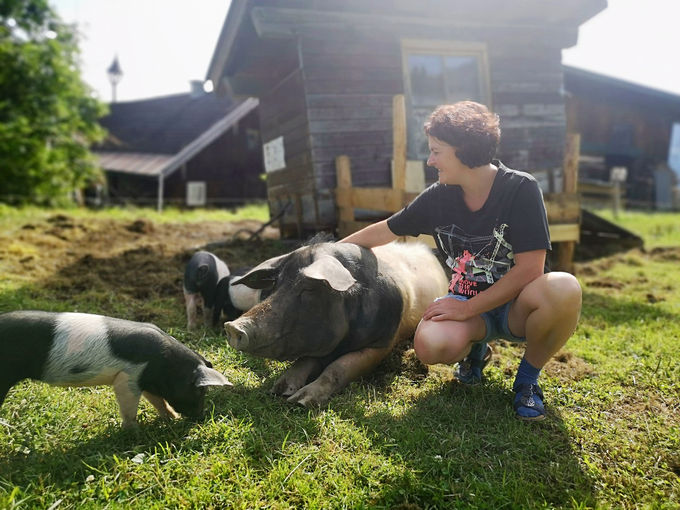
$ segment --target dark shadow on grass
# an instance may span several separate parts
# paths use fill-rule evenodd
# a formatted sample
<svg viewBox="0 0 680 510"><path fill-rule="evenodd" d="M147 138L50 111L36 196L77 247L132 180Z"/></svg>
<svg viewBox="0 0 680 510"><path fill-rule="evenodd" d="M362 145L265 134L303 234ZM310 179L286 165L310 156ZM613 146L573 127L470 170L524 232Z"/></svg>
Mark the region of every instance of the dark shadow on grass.
<svg viewBox="0 0 680 510"><path fill-rule="evenodd" d="M417 386L425 382L428 370L413 358L412 351L394 351L374 373L354 383L333 398L327 407L309 409L287 404L283 398L270 395L268 391L281 372L267 374L267 368L256 358L247 359L247 365L264 378L260 391L236 391L238 398L223 393L217 402L216 413L220 407L230 409L229 413L244 414L257 426L272 432L272 409L279 427L272 445L264 446L257 442L258 434L252 435L252 464L266 470L267 464L261 459L271 457L280 441L314 443L319 432L316 422L310 419L329 408L367 433L375 449L387 458L407 466L401 478L383 482L372 502L377 508L393 508L410 504L415 508L436 508L456 506L488 508L527 508L564 505L573 500L589 507L596 504L594 482L582 469L577 457L572 451L574 444L558 410L550 407L550 394L546 395L548 418L542 422L527 423L516 420L512 406L513 395L500 369L494 369L489 380L479 386L469 387L452 380L444 382L441 387L415 400L406 413L395 416L387 411L367 412L366 401L372 397L383 403L390 402L393 383Z"/></svg>
<svg viewBox="0 0 680 510"><path fill-rule="evenodd" d="M0 480L25 488L39 478L44 486L54 486L66 490L74 484L84 483L88 475L113 474L118 463L137 458L141 464L162 452L187 451L210 453L213 447L221 447L214 437L203 434L212 423L232 420L252 422L252 427L244 439L244 451L250 467L265 472L270 466L271 453L268 448L289 441L305 442L319 434L318 427L313 418L313 412L303 408L289 405L284 401L269 394L264 387L252 389L238 387L211 391L206 399L206 411L203 417L195 420L182 418L169 421L158 418L152 409L138 416L140 423L136 429L122 429L119 422L107 424L102 433L81 442L75 441L68 448L56 448L46 452L33 445L30 436L22 438L29 454L19 451L0 458ZM262 443L259 431L268 427L267 436L274 439L267 445ZM2 426L14 427L11 423Z"/></svg>
<svg viewBox="0 0 680 510"><path fill-rule="evenodd" d="M390 461L407 467L397 479L374 480L376 497L366 505L386 508L409 503L424 507L466 506L487 507L536 507L568 505L571 497L590 506L594 505L593 486L571 452L569 433L556 412L543 424L518 423L513 416L507 384L493 378L482 387L466 388L451 382L412 401L405 413L396 416L386 411L367 412L365 394L374 391L382 403L389 403L392 383L421 385L426 373L390 357L376 373L356 383L331 400L329 409L366 430L374 449ZM269 395L269 389L278 375L262 360L244 358L243 363L263 383L253 389L238 386L229 391L210 391L206 405L210 414L206 421L195 423L183 420L167 423L152 419L142 424L138 431L125 431L112 423L98 436L45 452L17 453L0 459L0 476L21 487L34 484L65 489L84 481L94 468L112 474L118 461L144 453L148 458L163 447L208 454L224 440L208 435L212 421L247 421L252 428L243 434L243 452L250 467L265 474L284 443L317 444L321 430L316 417L325 410L310 410L285 403L285 399ZM69 309L155 323L164 329L185 327L182 281L183 267L194 250L168 256L160 247L142 246L113 257L83 255L44 281L19 290L24 308L35 308L51 302L54 309ZM254 265L267 258L290 250L291 246L275 241L235 241L213 246L212 251L233 267ZM611 300L621 320L633 321L641 305ZM212 348L221 340L188 336L188 345L202 353L202 347ZM586 306L593 308L602 304L596 294L586 294ZM0 296L0 306L17 304L9 291ZM649 304L643 313L659 311Z"/></svg>
<svg viewBox="0 0 680 510"><path fill-rule="evenodd" d="M397 417L386 411L362 415L363 408L348 402L347 416L354 416L358 425L372 431L373 445L387 456L404 460L416 478L404 480L397 488L386 487L381 491L380 501L386 506L409 502L423 508L453 506L492 508L529 508L564 505L573 499L589 506L595 505L594 482L583 471L572 450L570 435L558 413L550 409L547 394L548 416L544 422L527 423L516 420L511 404L513 396L505 384L498 380L492 380L479 387L466 387L453 381L413 402L407 412ZM406 484L408 496L404 497L404 488ZM389 401L389 394L381 396Z"/></svg>
<svg viewBox="0 0 680 510"><path fill-rule="evenodd" d="M182 420L167 423L157 419L151 409L136 432L124 430L112 423L99 435L65 448L14 454L0 460L0 477L18 486L27 486L39 479L44 486L67 490L75 484L83 484L89 474L115 474L117 464L141 454L148 460L163 450L190 452L208 455L223 451L229 440L220 424L226 423L230 434L239 434L239 461L265 479L273 463L286 456L282 444L317 445L323 432L318 417L329 409L361 430L371 443L371 451L392 463L406 466L401 472L386 479L357 479L357 483L373 485L370 506L378 508L392 508L409 503L414 508L439 508L455 506L491 508L505 507L524 508L566 505L573 499L589 506L594 506L593 482L582 471L571 449L573 444L558 412L549 408L549 417L544 423L521 423L514 418L511 406L512 397L499 369L495 368L486 384L467 388L452 381L445 381L409 404L404 414L366 408L367 397L373 395L386 406L391 401L394 384L416 386L427 383L425 372L402 353L397 352L373 374L353 384L335 397L323 409L308 409L292 405L268 392L278 374L254 357L243 361L263 383L251 388L239 385L229 389L210 390L206 402L207 417L197 422ZM245 429L239 429L239 423L246 423Z"/></svg>

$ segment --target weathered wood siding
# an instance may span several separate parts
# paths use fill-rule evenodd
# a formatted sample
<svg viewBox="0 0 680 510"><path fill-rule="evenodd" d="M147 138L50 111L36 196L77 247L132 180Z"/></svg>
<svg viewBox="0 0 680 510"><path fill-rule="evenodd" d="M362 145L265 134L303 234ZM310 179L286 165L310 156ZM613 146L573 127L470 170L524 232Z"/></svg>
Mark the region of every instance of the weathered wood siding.
<svg viewBox="0 0 680 510"><path fill-rule="evenodd" d="M313 170L314 185L320 224L334 225L336 221L332 193L335 186L335 157L344 153L350 157L354 186L390 186L390 168L392 153L392 96L404 92L404 73L402 68L401 37L413 37L416 33L388 34L378 32L372 34L339 32L303 38L301 47ZM508 44L506 40L487 41L489 55L491 103L502 119L502 143L499 155L509 166L529 171L559 168L562 164L566 124L564 101L561 94L562 74L559 49L537 44L535 49ZM299 188L300 182L289 182L289 186ZM427 172L430 179L435 178L435 172Z"/></svg>
<svg viewBox="0 0 680 510"><path fill-rule="evenodd" d="M358 186L390 185L390 164L392 149L392 96L403 91L401 64L398 42L370 34L356 33L350 36L344 31L302 38L302 51L312 152L320 225L336 225L336 217L333 191L336 185L335 157L344 154L348 155L351 161L353 182Z"/></svg>
<svg viewBox="0 0 680 510"><path fill-rule="evenodd" d="M611 166L625 166L628 170L627 180L624 186L627 205L649 207L655 204L655 168L667 161L672 127L674 122L680 122L680 97L675 95L575 69L565 68L565 87L569 94L567 102L567 123L570 130L580 132L582 137L581 152L587 156L596 156L602 158L602 166L595 171L588 167L582 169L583 177L608 181Z"/></svg>
<svg viewBox="0 0 680 510"><path fill-rule="evenodd" d="M508 166L530 172L554 169L562 167L566 130L566 117L562 86L561 49L548 46L549 41L538 42L530 47L514 44L510 41L495 40L489 43L489 61L493 110L500 115L502 132L499 156Z"/></svg>
<svg viewBox="0 0 680 510"><path fill-rule="evenodd" d="M283 135L287 168L268 174L268 194L273 214L288 200L295 201L296 211L284 217L284 223L296 222L297 231L334 227L337 223L333 190L336 184L335 157L344 154L350 157L353 185L358 186L390 186L392 149L392 96L406 93L402 46L404 40L462 43L474 42L485 45L491 108L501 115L502 140L499 156L508 166L531 172L562 168L566 128L561 49L575 41L576 25L544 26L535 19L529 21L508 8L494 11L466 4L465 17L451 17L452 25L436 18L431 11L402 0L329 0L322 2L307 0L292 1L284 5L268 0L260 0L255 4L260 9L255 15L258 30L268 31L268 37L297 43L299 71L289 76L270 92L261 96L260 117L264 143ZM331 18L314 15L296 25L284 8L307 9L314 12L329 11ZM450 16L453 3L438 1L434 5ZM492 24L492 29L480 29L480 22ZM356 16L365 16L376 23L367 23ZM437 175L430 170L426 176L432 181Z"/></svg>
<svg viewBox="0 0 680 510"><path fill-rule="evenodd" d="M310 145L309 128L302 72L298 69L293 71L267 94L260 98L259 112L262 141L266 143L283 135L286 168L267 173L268 198L272 216L277 215L290 201L293 205L283 219L286 226L286 233L297 233L302 224L313 226L316 222L314 168L311 155Z"/></svg>
<svg viewBox="0 0 680 510"><path fill-rule="evenodd" d="M672 124L680 120L680 97L673 102L670 94L660 93L656 96L651 93L644 93L640 87L637 91L613 86L599 85L592 80L588 83L573 77L566 83L572 93L568 103L568 124L580 132L583 138L582 151L587 154L599 155L618 154L635 157L643 154L657 161L665 161L668 155L668 149Z"/></svg>

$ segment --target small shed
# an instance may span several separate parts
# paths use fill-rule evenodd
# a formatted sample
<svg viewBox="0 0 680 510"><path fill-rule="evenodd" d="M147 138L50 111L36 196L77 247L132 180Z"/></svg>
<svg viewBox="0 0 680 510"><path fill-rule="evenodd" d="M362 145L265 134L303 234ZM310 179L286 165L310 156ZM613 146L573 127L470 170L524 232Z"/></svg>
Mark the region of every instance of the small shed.
<svg viewBox="0 0 680 510"><path fill-rule="evenodd" d="M395 122L395 97L404 97L404 155L407 169L420 168L429 183L437 177L433 170L424 168L428 147L421 127L425 118L437 105L469 98L486 104L501 116L502 139L499 157L509 166L543 175L553 241L577 241L579 208L576 193L560 193L554 182L564 168L567 127L563 89L562 49L576 44L579 25L605 8L607 0L525 0L516 3L503 0L292 0L282 3L275 0L233 0L207 72L218 94L257 97L267 176L267 196L273 216L291 201L296 206L283 217L281 228L283 236L337 227L339 222L336 198L336 157L345 155L351 166L351 184L356 187L391 187L399 127Z"/></svg>
<svg viewBox="0 0 680 510"><path fill-rule="evenodd" d="M671 199L657 200L660 190L671 193L673 173L667 168L673 150L672 141L673 133L677 132L680 141L680 95L670 93L592 72L565 66L564 71L565 89L567 93L567 125L569 130L579 132L581 136L581 159L580 178L586 186L610 182L613 167L622 167L626 169L625 196L627 207L664 208Z"/></svg>
<svg viewBox="0 0 680 510"><path fill-rule="evenodd" d="M93 150L106 174L107 184L104 200L113 203L157 204L159 209L168 203L183 206L228 206L242 203L249 199L265 199L266 187L261 177L264 172L257 114L258 99L254 98L235 100L226 96L219 97L202 91L196 83L194 92L134 101L110 104L110 113L100 121L109 133L105 141Z"/></svg>

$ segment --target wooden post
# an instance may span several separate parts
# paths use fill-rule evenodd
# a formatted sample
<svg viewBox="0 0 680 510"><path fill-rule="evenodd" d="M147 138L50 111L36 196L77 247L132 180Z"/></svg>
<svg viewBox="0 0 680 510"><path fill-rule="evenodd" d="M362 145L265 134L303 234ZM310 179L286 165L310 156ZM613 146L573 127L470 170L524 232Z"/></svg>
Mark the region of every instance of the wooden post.
<svg viewBox="0 0 680 510"><path fill-rule="evenodd" d="M336 203L338 210L338 232L343 237L351 232L346 231L348 225L355 221L354 212L351 196L352 188L351 166L350 159L347 155L342 155L335 158L336 170Z"/></svg>
<svg viewBox="0 0 680 510"><path fill-rule="evenodd" d="M568 193L573 193L577 192L578 172L580 152L580 134L576 133L569 133L567 135L564 158L563 192Z"/></svg>
<svg viewBox="0 0 680 510"><path fill-rule="evenodd" d="M157 200L157 211L162 213L163 209L164 184L164 177L162 173L158 177Z"/></svg>
<svg viewBox="0 0 680 510"><path fill-rule="evenodd" d="M580 135L576 133L567 134L564 158L563 181L563 193L577 193L578 172L580 149ZM573 273L574 269L573 260L575 245L575 241L567 241L558 243L557 248L557 269Z"/></svg>
<svg viewBox="0 0 680 510"><path fill-rule="evenodd" d="M406 168L407 146L406 121L405 98L403 94L393 96L393 178L392 187L404 191L406 186Z"/></svg>

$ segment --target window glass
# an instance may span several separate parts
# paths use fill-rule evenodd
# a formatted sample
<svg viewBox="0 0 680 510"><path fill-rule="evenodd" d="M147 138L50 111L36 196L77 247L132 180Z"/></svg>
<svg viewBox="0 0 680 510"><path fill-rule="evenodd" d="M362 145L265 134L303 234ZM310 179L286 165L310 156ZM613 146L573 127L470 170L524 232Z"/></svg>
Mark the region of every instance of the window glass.
<svg viewBox="0 0 680 510"><path fill-rule="evenodd" d="M409 72L412 94L412 101L415 106L424 105L440 104L445 99L444 90L444 83L443 64L441 56L437 55L410 55L408 59Z"/></svg>
<svg viewBox="0 0 680 510"><path fill-rule="evenodd" d="M451 103L463 100L481 101L480 92L478 70L478 59L473 56L447 56L444 58L445 66L445 86L446 102Z"/></svg>
<svg viewBox="0 0 680 510"><path fill-rule="evenodd" d="M413 159L426 159L429 153L427 139L423 130L423 125L433 110L441 104L448 104L463 100L485 102L481 89L480 64L481 55L430 52L417 51L406 52L406 64L408 68L409 91L407 128L408 132L408 158Z"/></svg>

